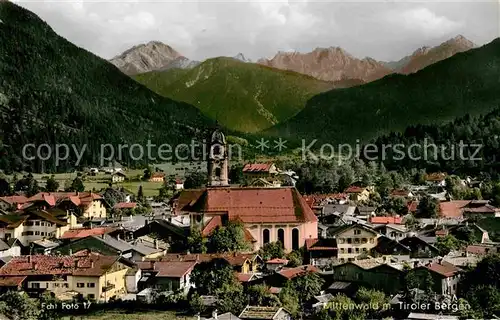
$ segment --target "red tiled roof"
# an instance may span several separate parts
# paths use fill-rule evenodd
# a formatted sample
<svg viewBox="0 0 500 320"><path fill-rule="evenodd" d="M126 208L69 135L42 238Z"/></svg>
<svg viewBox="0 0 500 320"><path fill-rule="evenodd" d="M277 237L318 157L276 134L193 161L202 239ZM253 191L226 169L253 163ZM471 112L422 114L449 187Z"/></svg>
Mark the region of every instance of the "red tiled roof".
<svg viewBox="0 0 500 320"><path fill-rule="evenodd" d="M181 179L177 179L175 180L176 184L183 184L183 181Z"/></svg>
<svg viewBox="0 0 500 320"><path fill-rule="evenodd" d="M391 195L395 196L399 196L406 197L408 196L410 192L408 190L400 189L396 189L391 192Z"/></svg>
<svg viewBox="0 0 500 320"><path fill-rule="evenodd" d="M279 294L281 292L282 288L276 287L270 287L269 290L270 293L275 294Z"/></svg>
<svg viewBox="0 0 500 320"><path fill-rule="evenodd" d="M218 226L222 226L222 221L221 216L216 216L212 217L208 223L207 223L202 231L202 235L205 236L209 236Z"/></svg>
<svg viewBox="0 0 500 320"><path fill-rule="evenodd" d="M442 263L435 262L428 265L425 267L429 270L439 274L443 276L444 277L449 277L453 276L458 272L462 270L450 263L445 261L440 262Z"/></svg>
<svg viewBox="0 0 500 320"><path fill-rule="evenodd" d="M426 175L425 178L426 181L441 181L445 179L446 178L446 174L444 173L431 173Z"/></svg>
<svg viewBox="0 0 500 320"><path fill-rule="evenodd" d="M344 200L348 199L348 195L345 193L335 193L333 194L325 194L309 195L305 195L303 196L306 202L311 208L319 205L324 201L329 199L334 200Z"/></svg>
<svg viewBox="0 0 500 320"><path fill-rule="evenodd" d="M152 262L142 262L138 263L139 268L145 270L150 270L157 271L156 277L180 278L192 271L197 262L195 261L156 261Z"/></svg>
<svg viewBox="0 0 500 320"><path fill-rule="evenodd" d="M225 259L228 263L234 266L242 266L247 260L251 261L258 255L254 254L230 253L224 254L166 254L165 256L161 257L161 261L166 261L170 262L175 261L188 261L207 262L217 258Z"/></svg>
<svg viewBox="0 0 500 320"><path fill-rule="evenodd" d="M253 236L250 231L246 228L245 227L244 232L245 240L249 242L257 242L257 241Z"/></svg>
<svg viewBox="0 0 500 320"><path fill-rule="evenodd" d="M463 208L471 201L469 200L452 200L454 201L440 202L439 204L440 214L442 217L449 218L462 218L463 216Z"/></svg>
<svg viewBox="0 0 500 320"><path fill-rule="evenodd" d="M243 172L249 173L259 172L263 172L268 173L270 170L273 164L272 163L262 164L257 163L255 164L246 164L243 169Z"/></svg>
<svg viewBox="0 0 500 320"><path fill-rule="evenodd" d="M236 273L237 280L240 282L249 282L252 278L255 275L252 273Z"/></svg>
<svg viewBox="0 0 500 320"><path fill-rule="evenodd" d="M27 202L28 200L28 198L24 196L6 196L4 197L0 197L0 201L3 201L11 205L18 204L23 204Z"/></svg>
<svg viewBox="0 0 500 320"><path fill-rule="evenodd" d="M298 276L300 276L304 275L308 273L316 273L320 271L317 267L310 265L303 265L305 266L300 266L295 268L285 269L280 271L279 274L284 277L288 279L292 279Z"/></svg>
<svg viewBox="0 0 500 320"><path fill-rule="evenodd" d="M132 209L136 207L137 205L137 203L133 202L119 202L121 203L116 203L114 207L116 209Z"/></svg>
<svg viewBox="0 0 500 320"><path fill-rule="evenodd" d="M400 217L371 217L370 219L370 223L375 224L402 224L402 218Z"/></svg>
<svg viewBox="0 0 500 320"><path fill-rule="evenodd" d="M442 229L444 230L439 230L435 231L435 235L438 236L444 236L448 235L449 231L448 233L448 230L446 230Z"/></svg>
<svg viewBox="0 0 500 320"><path fill-rule="evenodd" d="M282 264L286 265L289 261L286 259L275 258L267 261L266 260L266 264Z"/></svg>
<svg viewBox="0 0 500 320"><path fill-rule="evenodd" d="M86 229L74 229L66 231L61 237L61 239L75 239L84 238L95 235L102 235L110 232L114 230L114 228L106 227L96 227L98 228Z"/></svg>
<svg viewBox="0 0 500 320"><path fill-rule="evenodd" d="M156 172L152 174L151 177L152 178L164 178L165 176L165 174L160 172Z"/></svg>
<svg viewBox="0 0 500 320"><path fill-rule="evenodd" d="M306 239L306 249L309 251L333 251L337 250L337 247L331 246L332 245L328 246L322 245L324 246L318 245L317 246L318 243L322 244L319 239Z"/></svg>
<svg viewBox="0 0 500 320"><path fill-rule="evenodd" d="M10 277L0 277L0 287L19 287L21 286L23 281L28 277L25 276L14 276Z"/></svg>
<svg viewBox="0 0 500 320"><path fill-rule="evenodd" d="M87 256L57 256L41 255L21 256L12 258L9 262L0 269L0 276L19 276L42 275L63 275L86 276L100 276L107 272L120 257L114 256L106 256L94 254L90 254Z"/></svg>
<svg viewBox="0 0 500 320"><path fill-rule="evenodd" d="M489 204L484 205L476 206L472 207L468 207L464 208L464 212L471 213L496 213L499 209Z"/></svg>
<svg viewBox="0 0 500 320"><path fill-rule="evenodd" d="M366 188L357 186L351 186L347 188L344 192L345 193L361 193L366 190Z"/></svg>
<svg viewBox="0 0 500 320"><path fill-rule="evenodd" d="M494 253L498 252L498 249L496 247L480 245L468 245L465 252L478 255L485 255L489 253Z"/></svg>
<svg viewBox="0 0 500 320"><path fill-rule="evenodd" d="M69 201L73 203L78 206L88 207L95 200L102 200L103 198L98 194L90 192L41 192L27 199L26 205L36 201L44 201L51 206L54 206L58 203L65 201Z"/></svg>
<svg viewBox="0 0 500 320"><path fill-rule="evenodd" d="M185 203L184 207L177 209L190 212L201 212L219 214L228 214L230 220L240 219L243 223L270 223L279 222L283 223L304 222L316 222L317 218L298 191L294 188L208 188L201 193L193 192L188 192L188 194L194 197L189 200L181 196L178 203Z"/></svg>

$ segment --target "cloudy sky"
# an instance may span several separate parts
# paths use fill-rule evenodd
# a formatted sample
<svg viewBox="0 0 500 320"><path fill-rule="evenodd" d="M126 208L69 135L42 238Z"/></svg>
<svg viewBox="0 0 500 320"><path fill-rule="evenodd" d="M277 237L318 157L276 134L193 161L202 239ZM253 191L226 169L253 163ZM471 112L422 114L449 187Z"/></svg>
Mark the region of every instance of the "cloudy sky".
<svg viewBox="0 0 500 320"><path fill-rule="evenodd" d="M461 33L479 46L500 36L499 0L439 1L369 1L332 0L252 1L171 1L167 0L145 1L140 0L102 1L55 0L44 2L35 0L25 1L15 1L37 14L51 25L56 32L78 45L103 57L109 59L136 44L157 40L168 44L187 57L199 60L216 56L234 56L240 51L253 60L263 57L271 57L278 51L310 51L317 47L340 46L359 58L367 56L380 60L398 60L423 45L434 46Z"/></svg>

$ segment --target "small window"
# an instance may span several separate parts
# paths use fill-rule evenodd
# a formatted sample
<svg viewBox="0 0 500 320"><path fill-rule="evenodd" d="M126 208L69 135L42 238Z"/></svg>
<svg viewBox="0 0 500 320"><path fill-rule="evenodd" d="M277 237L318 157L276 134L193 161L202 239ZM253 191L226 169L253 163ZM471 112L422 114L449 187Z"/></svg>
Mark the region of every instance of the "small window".
<svg viewBox="0 0 500 320"><path fill-rule="evenodd" d="M35 226L40 226L40 221L35 221Z"/></svg>
<svg viewBox="0 0 500 320"><path fill-rule="evenodd" d="M344 254L345 252L345 248L341 248L341 253Z"/></svg>
<svg viewBox="0 0 500 320"><path fill-rule="evenodd" d="M83 283L77 283L77 288L81 288L85 287L85 284Z"/></svg>
<svg viewBox="0 0 500 320"><path fill-rule="evenodd" d="M359 244L360 243L360 239L359 238L355 238L354 241L355 244Z"/></svg>
<svg viewBox="0 0 500 320"><path fill-rule="evenodd" d="M367 248L363 248L363 252L367 252Z"/></svg>
<svg viewBox="0 0 500 320"><path fill-rule="evenodd" d="M40 235L40 231L35 231L35 235Z"/></svg>
<svg viewBox="0 0 500 320"><path fill-rule="evenodd" d="M361 234L361 230L357 229L355 229L354 232L355 235L357 235Z"/></svg>
<svg viewBox="0 0 500 320"><path fill-rule="evenodd" d="M362 238L362 243L364 243L364 244L368 242L367 238Z"/></svg>
<svg viewBox="0 0 500 320"><path fill-rule="evenodd" d="M348 248L348 253L352 253L352 248Z"/></svg>
<svg viewBox="0 0 500 320"><path fill-rule="evenodd" d="M352 243L352 239L351 238L347 238L347 243L350 244Z"/></svg>
<svg viewBox="0 0 500 320"><path fill-rule="evenodd" d="M374 243L374 239L372 237L370 240L371 245L372 244Z"/></svg>
<svg viewBox="0 0 500 320"><path fill-rule="evenodd" d="M340 244L341 244L345 243L345 239L344 238L340 238L338 239Z"/></svg>
<svg viewBox="0 0 500 320"><path fill-rule="evenodd" d="M95 299L95 294L89 294L87 295L88 299L92 299L91 300Z"/></svg>
<svg viewBox="0 0 500 320"><path fill-rule="evenodd" d="M31 284L31 288L39 289L40 287L40 283L36 282L35 282Z"/></svg>
<svg viewBox="0 0 500 320"><path fill-rule="evenodd" d="M357 273L357 278L358 280L362 280L363 278L363 276L360 272L358 275Z"/></svg>
<svg viewBox="0 0 500 320"><path fill-rule="evenodd" d="M359 253L359 248L355 248L356 253Z"/></svg>
<svg viewBox="0 0 500 320"><path fill-rule="evenodd" d="M61 285L59 283L55 283L54 282L53 287L57 288Z"/></svg>
<svg viewBox="0 0 500 320"><path fill-rule="evenodd" d="M95 288L95 283L87 283L87 287L91 288Z"/></svg>

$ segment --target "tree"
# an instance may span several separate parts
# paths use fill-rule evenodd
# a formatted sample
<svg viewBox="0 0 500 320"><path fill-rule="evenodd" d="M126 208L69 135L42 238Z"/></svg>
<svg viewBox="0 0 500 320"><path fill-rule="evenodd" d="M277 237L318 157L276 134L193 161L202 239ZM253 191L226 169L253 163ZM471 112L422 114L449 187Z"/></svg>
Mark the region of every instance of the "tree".
<svg viewBox="0 0 500 320"><path fill-rule="evenodd" d="M208 262L204 262L197 264L192 273L192 281L196 288L198 294L203 295L214 295L218 289L222 288L225 285L232 285L237 283L232 266L224 259L217 258Z"/></svg>
<svg viewBox="0 0 500 320"><path fill-rule="evenodd" d="M216 304L218 310L222 313L230 312L234 314L240 314L243 310L247 303L247 299L245 295L243 290L243 286L238 282L236 281L232 283L226 283L216 290L217 303Z"/></svg>
<svg viewBox="0 0 500 320"><path fill-rule="evenodd" d="M10 194L10 186L9 182L5 179L4 178L0 178L0 196L6 196Z"/></svg>
<svg viewBox="0 0 500 320"><path fill-rule="evenodd" d="M311 301L315 296L320 294L324 281L319 274L314 272L310 272L302 276L296 277L292 279L292 285L295 290L300 293L299 299L302 305L307 302Z"/></svg>
<svg viewBox="0 0 500 320"><path fill-rule="evenodd" d="M190 229L190 234L187 239L187 243L188 249L190 253L205 253L207 252L207 248L206 244L207 240L203 236L201 230L198 228L194 228L194 227Z"/></svg>
<svg viewBox="0 0 500 320"><path fill-rule="evenodd" d="M420 201L418 206L419 218L433 218L437 217L439 208L439 205L437 200L427 195L426 194Z"/></svg>
<svg viewBox="0 0 500 320"><path fill-rule="evenodd" d="M255 306L277 306L282 305L278 297L270 292L268 286L261 284L257 284L259 285L254 285L249 287L246 292L248 297L248 304Z"/></svg>
<svg viewBox="0 0 500 320"><path fill-rule="evenodd" d="M385 306L389 305L389 300L387 296L383 292L372 289L368 289L361 287L356 294L355 299L359 304L370 306L367 310L366 317L367 315L367 319L382 319L382 314L385 310Z"/></svg>
<svg viewBox="0 0 500 320"><path fill-rule="evenodd" d="M303 263L302 253L299 251L296 250L291 252L287 255L287 258L289 261L287 266L290 267L297 267L302 265Z"/></svg>
<svg viewBox="0 0 500 320"><path fill-rule="evenodd" d="M287 282L287 284L282 289L279 294L279 298L281 302L283 308L290 312L292 318L298 318L301 310L299 298L299 294L293 287L291 282Z"/></svg>
<svg viewBox="0 0 500 320"><path fill-rule="evenodd" d="M187 189L194 189L203 187L207 183L206 174L200 173L202 172L194 171L196 172L192 172L186 176L186 178L184 182L184 188Z"/></svg>
<svg viewBox="0 0 500 320"><path fill-rule="evenodd" d="M143 177L143 181L144 180L146 181L150 179L152 175L152 171L153 171L151 167L148 166L144 171Z"/></svg>
<svg viewBox="0 0 500 320"><path fill-rule="evenodd" d="M41 320L52 320L61 319L61 317L58 313L56 309L46 308L42 307L41 312L38 319ZM56 305L60 303L50 292L45 292L47 293L42 294L40 298L40 302L41 306L48 305Z"/></svg>
<svg viewBox="0 0 500 320"><path fill-rule="evenodd" d="M38 183L31 173L22 178L22 179L17 181L14 187L15 192L16 191L22 191L26 193L28 197L30 197L40 192L40 187L39 189Z"/></svg>
<svg viewBox="0 0 500 320"><path fill-rule="evenodd" d="M249 245L245 239L244 226L239 222L234 221L230 221L227 226L223 227L217 227L209 237L209 248L211 252L221 253L226 252L231 252L244 251L249 249Z"/></svg>
<svg viewBox="0 0 500 320"><path fill-rule="evenodd" d="M141 184L138 189L137 198L138 202L142 203L143 201L144 203L144 198L143 187Z"/></svg>
<svg viewBox="0 0 500 320"><path fill-rule="evenodd" d="M77 192L81 192L85 191L85 187L81 178L79 177L77 177L72 181L71 186L69 191Z"/></svg>
<svg viewBox="0 0 500 320"><path fill-rule="evenodd" d="M51 177L47 179L46 184L46 190L49 192L55 192L58 190L59 186L59 182L56 180L54 175L51 176Z"/></svg>
<svg viewBox="0 0 500 320"><path fill-rule="evenodd" d="M40 315L40 310L37 304L34 299L29 298L24 292L8 291L0 296L0 313L8 315L13 320L38 320Z"/></svg>
<svg viewBox="0 0 500 320"><path fill-rule="evenodd" d="M264 260L268 260L276 258L283 258L285 255L284 251L283 246L278 240L277 242L271 242L266 244L260 249L259 254Z"/></svg>
<svg viewBox="0 0 500 320"><path fill-rule="evenodd" d="M460 247L460 241L457 239L452 235L445 235L447 236L437 238L436 246L440 251L440 255L444 256L454 250L458 250Z"/></svg>
<svg viewBox="0 0 500 320"><path fill-rule="evenodd" d="M205 312L206 308L204 304L203 300L199 294L195 292L189 297L188 302L189 300L190 311L194 314L200 314L204 312Z"/></svg>
<svg viewBox="0 0 500 320"><path fill-rule="evenodd" d="M329 313L334 320L359 320L366 319L365 315L365 311L363 309L353 308L347 308L344 306L350 306L355 305L354 301L348 297L342 294L337 294L333 299L328 302L325 308Z"/></svg>

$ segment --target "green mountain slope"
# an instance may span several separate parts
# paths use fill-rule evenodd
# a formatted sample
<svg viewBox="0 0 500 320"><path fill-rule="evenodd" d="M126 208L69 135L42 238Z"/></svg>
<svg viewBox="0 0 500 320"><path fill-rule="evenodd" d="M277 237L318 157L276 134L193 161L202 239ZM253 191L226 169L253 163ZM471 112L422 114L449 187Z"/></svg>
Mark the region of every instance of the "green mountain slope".
<svg viewBox="0 0 500 320"><path fill-rule="evenodd" d="M175 144L189 140L200 129L212 124L211 120L202 115L195 107L159 96L122 73L110 63L76 46L59 36L44 22L31 12L9 2L0 2L0 155L0 169L18 169L31 163L22 160L22 147L29 142L36 145L44 143L51 145L58 143L88 145L81 165L98 162L101 144L128 144L139 143L144 146L149 138L154 142ZM41 163L35 163L34 170L41 170ZM76 160L70 158L63 166L71 167L69 160ZM123 159L130 153L125 149ZM46 163L45 168L51 165Z"/></svg>
<svg viewBox="0 0 500 320"><path fill-rule="evenodd" d="M208 60L191 70L174 70L141 74L134 77L138 82L142 83L154 91L167 97L195 105L206 115L230 129L242 132L255 132L268 128L293 116L303 109L307 100L313 95L343 85L320 81L311 77L292 72L284 71L255 64L242 62L234 59L221 57ZM358 83L348 83L353 86Z"/></svg>
<svg viewBox="0 0 500 320"><path fill-rule="evenodd" d="M308 101L306 108L290 120L268 130L266 134L306 139L310 142L314 139L336 143L354 142L358 139L365 141L385 133L404 130L408 126L418 124L430 124L448 121L467 114L479 114L487 112L500 105L500 38L485 46L462 53L428 67L414 74L408 75L391 75L375 82L354 88L335 90L320 94Z"/></svg>

